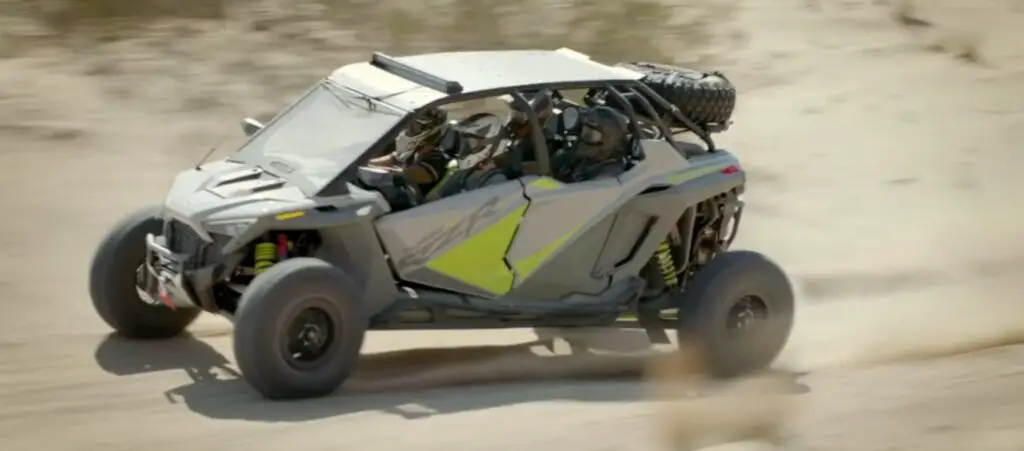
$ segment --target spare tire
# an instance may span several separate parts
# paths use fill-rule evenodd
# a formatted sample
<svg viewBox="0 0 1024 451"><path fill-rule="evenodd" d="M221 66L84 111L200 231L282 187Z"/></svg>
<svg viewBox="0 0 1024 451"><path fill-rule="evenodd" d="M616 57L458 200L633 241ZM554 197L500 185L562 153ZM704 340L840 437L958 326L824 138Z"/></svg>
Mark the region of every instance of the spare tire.
<svg viewBox="0 0 1024 451"><path fill-rule="evenodd" d="M645 74L641 81L669 102L679 108L684 115L697 124L706 128L710 125L726 126L729 122L736 104L736 88L725 76L718 72L704 72L692 69L669 65L643 62L633 63L621 63L617 66L628 68ZM666 117L667 111L655 102L650 102L659 116L669 121L671 127L687 127L672 117ZM630 104L640 115L645 109L637 100L631 99ZM610 107L622 107L611 98L605 99Z"/></svg>

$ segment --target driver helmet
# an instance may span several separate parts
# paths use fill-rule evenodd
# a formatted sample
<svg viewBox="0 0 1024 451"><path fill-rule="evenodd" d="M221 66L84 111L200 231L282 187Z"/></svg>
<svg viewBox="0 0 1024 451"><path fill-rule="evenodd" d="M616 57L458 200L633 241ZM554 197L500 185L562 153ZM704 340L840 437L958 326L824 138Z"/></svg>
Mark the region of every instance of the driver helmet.
<svg viewBox="0 0 1024 451"><path fill-rule="evenodd" d="M609 107L602 106L585 109L579 118L582 126L579 137L579 146L577 152L578 156L593 161L600 161L615 157L624 151L628 131L625 119L620 113Z"/></svg>
<svg viewBox="0 0 1024 451"><path fill-rule="evenodd" d="M416 155L418 151L432 148L439 142L448 121L447 111L438 108L431 108L420 113L407 128L399 133L395 143L395 156L397 161L404 162Z"/></svg>

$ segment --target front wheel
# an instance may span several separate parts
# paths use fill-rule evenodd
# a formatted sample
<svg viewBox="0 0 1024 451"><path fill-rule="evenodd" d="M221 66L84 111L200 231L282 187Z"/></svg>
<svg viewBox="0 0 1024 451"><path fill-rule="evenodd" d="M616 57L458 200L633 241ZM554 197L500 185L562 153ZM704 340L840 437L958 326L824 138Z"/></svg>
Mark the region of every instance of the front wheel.
<svg viewBox="0 0 1024 451"><path fill-rule="evenodd" d="M90 272L90 294L95 309L101 318L120 335L136 339L151 339L168 338L179 334L201 314L199 309L180 308L173 310L162 305L151 305L141 299L136 288L141 278L150 277L143 268L146 252L146 234L159 234L162 230L162 221L157 217L158 208L145 208L134 213L115 225L105 237L94 255Z"/></svg>
<svg viewBox="0 0 1024 451"><path fill-rule="evenodd" d="M255 278L242 295L235 315L234 350L237 363L245 379L258 392L268 399L292 399L324 396L336 390L348 377L357 363L368 322L348 276L341 270L321 260L310 258L294 258L277 264Z"/></svg>
<svg viewBox="0 0 1024 451"><path fill-rule="evenodd" d="M699 270L681 294L679 336L680 343L696 344L711 374L720 377L732 377L764 369L774 361L786 343L792 329L795 304L793 290L788 278L779 266L761 254L750 251L729 251L719 255Z"/></svg>

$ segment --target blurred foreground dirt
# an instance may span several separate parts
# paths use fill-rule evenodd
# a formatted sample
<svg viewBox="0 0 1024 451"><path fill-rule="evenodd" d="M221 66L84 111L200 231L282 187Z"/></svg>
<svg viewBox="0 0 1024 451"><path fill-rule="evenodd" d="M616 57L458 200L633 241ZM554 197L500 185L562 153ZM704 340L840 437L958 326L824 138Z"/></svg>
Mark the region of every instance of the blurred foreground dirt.
<svg viewBox="0 0 1024 451"><path fill-rule="evenodd" d="M1017 450L1024 441L1024 350L1012 345L1024 339L1019 282L1024 258L1019 231L1024 110L1024 8L1011 1L926 2L809 0L751 1L494 2L481 0L381 1L232 1L184 7L177 2L5 1L0 1L0 201L7 218L0 225L0 288L5 309L0 344L0 433L7 449L127 450L214 449L438 449L465 446L494 449L678 449L741 440L789 450ZM554 47L568 45L608 61L649 59L711 65L726 72L742 89L735 128L717 140L743 157L750 170L749 208L739 245L768 252L791 270L803 300L795 333L774 374L728 385L671 382L680 370L656 366L652 388L636 384L651 359L637 354L553 355L530 346L530 332L374 333L368 341L368 358L346 394L303 403L263 403L238 379L230 363L228 327L218 318L203 318L193 336L160 343L130 343L110 337L91 310L84 291L87 260L98 238L121 214L141 204L159 200L174 173L197 159L212 145L238 139L238 117L272 112L328 70L380 48L393 53L462 48ZM614 335L602 339L620 347L637 337ZM653 394L665 402L643 402Z"/></svg>

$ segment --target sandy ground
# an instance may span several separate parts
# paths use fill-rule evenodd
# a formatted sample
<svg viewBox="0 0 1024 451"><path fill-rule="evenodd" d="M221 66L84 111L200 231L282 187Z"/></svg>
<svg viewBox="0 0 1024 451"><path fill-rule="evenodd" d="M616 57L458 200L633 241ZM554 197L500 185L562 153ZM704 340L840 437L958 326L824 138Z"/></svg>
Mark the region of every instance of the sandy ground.
<svg viewBox="0 0 1024 451"><path fill-rule="evenodd" d="M370 334L367 360L347 393L316 401L275 403L259 400L232 371L229 327L219 318L202 318L189 337L158 343L130 343L112 337L91 310L84 285L88 258L104 229L133 207L159 199L172 175L200 155L215 128L206 119L113 100L92 82L45 58L0 59L0 206L7 217L0 225L0 288L5 312L0 342L0 435L5 450L236 449L254 450L421 449L665 449L667 435L705 445L716 440L774 437L774 445L748 441L734 447L809 450L1020 450L1024 445L1024 347L1024 307L1019 286L1024 250L1018 239L1021 210L1016 204L1024 158L1018 148L1024 134L1024 47L1019 28L1024 12L1012 2L935 1L909 19L889 15L902 7L880 1L809 1L739 2L730 52L719 63L743 90L735 128L718 140L744 157L750 170L749 209L739 245L771 253L792 272L803 302L793 338L778 364L798 375L708 389L670 403L649 403L651 389L638 382L646 358L615 356L575 359L530 351L528 331ZM492 380L499 376L520 382L496 386L440 387ZM227 121L243 113L220 109ZM567 381L529 381L570 375ZM612 337L618 344L636 337Z"/></svg>

